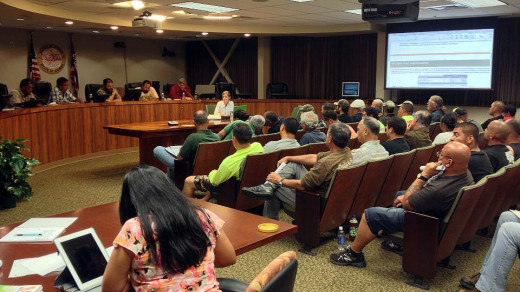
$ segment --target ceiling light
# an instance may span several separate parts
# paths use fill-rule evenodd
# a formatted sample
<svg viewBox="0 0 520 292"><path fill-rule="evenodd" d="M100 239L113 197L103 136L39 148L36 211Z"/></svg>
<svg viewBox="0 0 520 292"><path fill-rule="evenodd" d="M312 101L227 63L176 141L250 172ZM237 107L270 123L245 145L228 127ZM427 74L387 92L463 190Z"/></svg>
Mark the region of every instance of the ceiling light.
<svg viewBox="0 0 520 292"><path fill-rule="evenodd" d="M208 34L208 32L203 32L201 33L203 36L207 36Z"/></svg>
<svg viewBox="0 0 520 292"><path fill-rule="evenodd" d="M343 12L350 13L360 15L362 14L362 10L360 9L355 9L351 10L347 10Z"/></svg>
<svg viewBox="0 0 520 292"><path fill-rule="evenodd" d="M162 34L164 31L162 29L158 29L157 28L156 33Z"/></svg>
<svg viewBox="0 0 520 292"><path fill-rule="evenodd" d="M177 11L173 11L172 13L185 15L186 14L188 14L183 10L175 10Z"/></svg>
<svg viewBox="0 0 520 292"><path fill-rule="evenodd" d="M119 27L117 26L111 26L110 28L113 30L118 30Z"/></svg>
<svg viewBox="0 0 520 292"><path fill-rule="evenodd" d="M306 2L315 1L313 0L292 0L290 1L297 2Z"/></svg>
<svg viewBox="0 0 520 292"><path fill-rule="evenodd" d="M137 33L133 35L136 36L137 36L137 37L141 35Z"/></svg>
<svg viewBox="0 0 520 292"><path fill-rule="evenodd" d="M184 3L170 4L170 6L171 6L189 9L199 10L204 11L218 13L235 11L239 9L220 6L205 4L194 2L182 2Z"/></svg>
<svg viewBox="0 0 520 292"><path fill-rule="evenodd" d="M245 33L244 35L245 37L249 37L252 35L249 33Z"/></svg>
<svg viewBox="0 0 520 292"><path fill-rule="evenodd" d="M162 21L166 20L166 16L155 14L153 14L149 16L146 18L159 21Z"/></svg>
<svg viewBox="0 0 520 292"><path fill-rule="evenodd" d="M170 16L166 17L167 20L174 19L174 17Z"/></svg>
<svg viewBox="0 0 520 292"><path fill-rule="evenodd" d="M15 20L19 21L23 21L26 19L22 18L18 18Z"/></svg>
<svg viewBox="0 0 520 292"><path fill-rule="evenodd" d="M496 0L449 0L450 2L459 3L466 6L473 8L490 7L496 6L507 5L506 3Z"/></svg>
<svg viewBox="0 0 520 292"><path fill-rule="evenodd" d="M92 32L97 34L101 33L97 30L93 30Z"/></svg>
<svg viewBox="0 0 520 292"><path fill-rule="evenodd" d="M145 6L143 2L141 1L131 1L131 4L134 9L134 10L138 10L144 8Z"/></svg>
<svg viewBox="0 0 520 292"><path fill-rule="evenodd" d="M202 18L209 20L227 20L232 19L232 16L218 15L207 15L209 16L205 16Z"/></svg>
<svg viewBox="0 0 520 292"><path fill-rule="evenodd" d="M71 25L75 22L71 21L65 21L65 24L67 25Z"/></svg>
<svg viewBox="0 0 520 292"><path fill-rule="evenodd" d="M48 26L47 25L46 29L52 29L54 27Z"/></svg>

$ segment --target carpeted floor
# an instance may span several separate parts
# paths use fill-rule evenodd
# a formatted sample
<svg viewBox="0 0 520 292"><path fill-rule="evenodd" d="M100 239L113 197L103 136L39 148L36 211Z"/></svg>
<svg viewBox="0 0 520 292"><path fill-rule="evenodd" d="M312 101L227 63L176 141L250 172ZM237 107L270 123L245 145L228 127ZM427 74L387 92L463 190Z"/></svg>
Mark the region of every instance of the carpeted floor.
<svg viewBox="0 0 520 292"><path fill-rule="evenodd" d="M122 179L127 170L137 165L139 156L136 148L122 150L102 153L61 161L36 168L37 175L31 178L30 182L34 190L34 197L29 201L19 203L16 208L8 210L0 210L0 226L25 220L31 217L40 217L119 200ZM299 265L295 288L298 292L311 291L421 291L404 283L412 277L402 271L400 256L381 249L379 239L368 245L364 252L368 265L363 269L336 266L328 262L329 253L336 252L337 247L334 240L327 241L315 250L317 256L309 256L298 252ZM248 282L276 256L287 250L296 250L300 247L295 238L291 236L272 243L239 256L234 266L217 270L217 276L235 278ZM452 263L458 267L454 270L439 268L436 278L430 282L432 291L456 291L460 277L469 275L478 271L490 243L490 238L476 237L472 246L478 250L475 254L457 251L452 255ZM518 273L520 266L517 262L512 270L508 285L508 291L518 291L520 280ZM282 216L283 220L288 221L290 217Z"/></svg>

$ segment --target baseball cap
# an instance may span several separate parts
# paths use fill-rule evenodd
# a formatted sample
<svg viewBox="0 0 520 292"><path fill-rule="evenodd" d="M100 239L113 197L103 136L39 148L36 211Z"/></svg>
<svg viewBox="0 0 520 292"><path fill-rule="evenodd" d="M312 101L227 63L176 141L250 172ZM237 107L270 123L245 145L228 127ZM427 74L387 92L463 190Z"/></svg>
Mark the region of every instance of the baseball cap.
<svg viewBox="0 0 520 292"><path fill-rule="evenodd" d="M350 107L355 108L365 108L365 104L362 99L357 99L353 101L350 105Z"/></svg>
<svg viewBox="0 0 520 292"><path fill-rule="evenodd" d="M396 105L395 104L392 100L387 100L384 104L384 106L392 108L395 108Z"/></svg>
<svg viewBox="0 0 520 292"><path fill-rule="evenodd" d="M413 106L413 103L409 100L407 100L402 103L397 106L402 106L404 104L409 104Z"/></svg>
<svg viewBox="0 0 520 292"><path fill-rule="evenodd" d="M309 104L305 104L301 109L301 112L307 112L314 111L314 107L313 106Z"/></svg>

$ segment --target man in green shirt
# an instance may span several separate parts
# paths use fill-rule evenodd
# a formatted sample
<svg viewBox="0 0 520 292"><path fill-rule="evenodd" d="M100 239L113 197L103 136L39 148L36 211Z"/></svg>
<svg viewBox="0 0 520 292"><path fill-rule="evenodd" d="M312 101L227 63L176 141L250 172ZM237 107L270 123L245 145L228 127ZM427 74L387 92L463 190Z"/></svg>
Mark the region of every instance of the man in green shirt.
<svg viewBox="0 0 520 292"><path fill-rule="evenodd" d="M210 130L208 128L209 121L206 112L201 110L196 112L194 115L194 122L197 132L189 135L186 139L177 156L168 151L168 147L158 146L153 150L155 157L168 167L168 173L171 178L173 171L175 160L186 160L192 167L200 143L209 142L214 142L220 140L218 135Z"/></svg>
<svg viewBox="0 0 520 292"><path fill-rule="evenodd" d="M208 192L215 189L219 185L234 176L235 178L239 179L239 172L242 161L250 154L264 153L264 150L259 142L250 143L253 133L250 128L246 123L238 123L233 126L233 132L232 143L236 150L236 152L224 159L217 170L213 170L207 175L202 175L190 176L186 178L183 189L183 193L188 197L193 197L195 191L198 190L204 192ZM210 197L209 192L203 199L207 201Z"/></svg>

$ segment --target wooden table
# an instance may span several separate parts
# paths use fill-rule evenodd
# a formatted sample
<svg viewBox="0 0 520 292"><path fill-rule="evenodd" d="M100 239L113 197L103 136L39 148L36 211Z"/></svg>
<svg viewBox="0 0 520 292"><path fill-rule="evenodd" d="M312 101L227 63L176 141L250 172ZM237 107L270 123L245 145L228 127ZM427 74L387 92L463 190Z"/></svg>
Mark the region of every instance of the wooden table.
<svg viewBox="0 0 520 292"><path fill-rule="evenodd" d="M226 222L223 228L234 247L237 255L241 254L297 232L297 226L214 204L193 199L194 203L202 206L214 212ZM57 251L54 243L0 243L0 259L4 262L0 270L0 284L18 285L29 284L43 284L43 291L54 291L53 284L58 272L51 273L43 277L36 275L14 278L8 278L14 260L19 259L43 256ZM118 202L82 209L52 216L50 217L79 217L61 236L91 227L95 229L104 246L110 246L121 228L118 212ZM257 224L268 222L279 224L280 230L275 233L264 233L257 231ZM0 228L0 237L5 235L21 223L17 223Z"/></svg>
<svg viewBox="0 0 520 292"><path fill-rule="evenodd" d="M139 145L140 163L154 166L164 170L167 168L159 160L154 157L153 150L156 146L182 145L189 134L193 133L196 131L193 120L180 120L178 126L168 126L168 121L149 122L141 123L114 125L108 125L103 127L111 134L132 137L137 137L139 140ZM215 132L218 132L224 128L229 122L229 120L225 121L210 121L209 129Z"/></svg>

